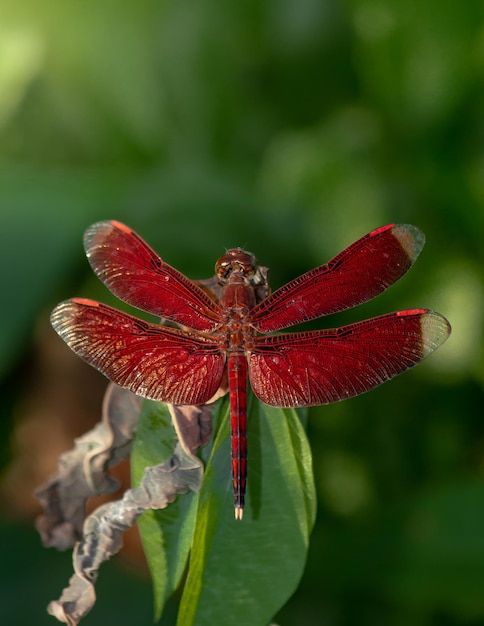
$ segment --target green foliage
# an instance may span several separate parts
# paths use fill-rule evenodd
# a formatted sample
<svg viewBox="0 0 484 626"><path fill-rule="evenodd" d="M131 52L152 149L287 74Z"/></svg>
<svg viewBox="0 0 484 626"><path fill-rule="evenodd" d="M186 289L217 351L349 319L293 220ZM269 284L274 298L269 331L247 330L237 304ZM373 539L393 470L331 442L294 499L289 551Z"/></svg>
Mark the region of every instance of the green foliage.
<svg viewBox="0 0 484 626"><path fill-rule="evenodd" d="M164 602L178 586L190 552L187 573L179 609L178 624L184 626L223 623L228 625L265 625L294 592L302 575L309 543L309 537L315 518L315 496L310 449L303 427L295 411L270 408L259 404L252 396L249 405L249 462L248 495L244 518L241 522L234 520L230 467L229 411L227 401L220 403L216 411L214 440L208 456L205 478L198 498L191 493L177 498L176 502L163 511L144 516L140 527L154 585L156 615L160 616ZM174 434L166 408L160 403L146 402L140 419L133 459L134 476L139 479L146 465L157 464L168 457Z"/></svg>
<svg viewBox="0 0 484 626"><path fill-rule="evenodd" d="M155 610L155 616L159 619L166 601L178 587L185 569L192 541L197 499L192 491L180 497L166 509L146 512L138 522L149 567L152 574ZM132 471L134 484L138 484L145 468L162 463L171 456L176 435L171 423L171 417L166 404L144 401L131 458Z"/></svg>

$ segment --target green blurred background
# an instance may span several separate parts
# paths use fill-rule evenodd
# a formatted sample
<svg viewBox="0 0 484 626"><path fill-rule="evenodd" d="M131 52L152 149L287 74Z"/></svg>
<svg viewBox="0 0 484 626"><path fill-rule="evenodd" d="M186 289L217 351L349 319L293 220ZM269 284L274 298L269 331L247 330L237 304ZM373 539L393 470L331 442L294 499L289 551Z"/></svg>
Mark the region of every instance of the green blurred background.
<svg viewBox="0 0 484 626"><path fill-rule="evenodd" d="M428 245L411 273L376 301L317 324L322 328L403 308L428 307L447 315L454 329L450 341L425 364L367 395L312 411L309 423L320 508L301 587L276 619L283 626L408 626L472 626L484 623L484 434L483 407L484 59L484 3L480 0L268 0L228 1L84 0L0 0L0 308L1 464L4 469L0 518L0 624L55 624L43 611L48 601L57 597L71 573L70 555L43 549L32 524L36 511L30 492L55 466L55 456L97 419L104 382L70 355L48 326L48 313L55 303L72 295L110 298L90 272L82 247L82 231L95 220L114 218L130 224L169 262L194 279L211 276L215 261L227 247L244 246L270 267L272 287L324 262L361 235L388 222L414 223L427 233ZM135 554L102 567L96 607L83 623L94 626L110 620L120 625L152 623L150 582L140 573ZM171 609L162 624L173 624Z"/></svg>

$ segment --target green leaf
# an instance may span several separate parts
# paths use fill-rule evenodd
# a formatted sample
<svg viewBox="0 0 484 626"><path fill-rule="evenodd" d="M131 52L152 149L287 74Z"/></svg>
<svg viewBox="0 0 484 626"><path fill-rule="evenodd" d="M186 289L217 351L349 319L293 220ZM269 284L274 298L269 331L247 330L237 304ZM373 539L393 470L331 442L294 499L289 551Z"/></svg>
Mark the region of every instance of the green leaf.
<svg viewBox="0 0 484 626"><path fill-rule="evenodd" d="M271 408L260 404L252 398L249 403L249 453L248 490L244 518L241 522L234 519L233 500L230 471L229 411L227 403L222 404L219 413L220 426L213 446L200 496L188 577L181 602L178 620L180 626L200 626L217 624L247 626L265 625L295 591L303 572L310 533L315 519L315 495L309 444L296 411Z"/></svg>
<svg viewBox="0 0 484 626"><path fill-rule="evenodd" d="M156 618L160 617L166 600L179 585L191 549L189 569L179 611L178 624L202 626L217 623L258 626L266 624L294 592L303 572L310 534L315 518L315 496L310 448L297 411L271 408L260 404L251 396L249 400L249 465L248 488L244 518L241 522L234 520L233 498L230 463L229 410L227 398L215 410L218 429L211 451L200 496L190 494L180 497L165 510L145 514L140 521L140 530L154 584ZM175 434L166 405L146 401L143 406L133 453L133 475L138 481L146 466L155 465L172 455Z"/></svg>
<svg viewBox="0 0 484 626"><path fill-rule="evenodd" d="M140 519L138 524L144 549L153 581L155 619L160 618L166 601L178 587L185 569L192 541L198 495L192 492L179 497L165 509L145 513ZM143 404L132 454L132 463L133 481L138 484L146 467L157 465L170 457L173 452L176 436L166 404L146 400Z"/></svg>

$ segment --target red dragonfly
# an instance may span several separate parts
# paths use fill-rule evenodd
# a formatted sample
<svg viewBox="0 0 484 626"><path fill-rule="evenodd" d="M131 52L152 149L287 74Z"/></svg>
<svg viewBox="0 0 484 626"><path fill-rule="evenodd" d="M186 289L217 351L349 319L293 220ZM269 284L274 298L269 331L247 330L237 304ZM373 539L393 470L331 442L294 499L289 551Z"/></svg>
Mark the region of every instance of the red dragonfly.
<svg viewBox="0 0 484 626"><path fill-rule="evenodd" d="M247 467L247 385L248 379L257 398L268 405L279 407L297 407L327 404L361 394L414 366L443 343L450 334L450 324L439 313L424 309L412 309L388 314L334 329L261 336L358 305L378 295L397 280L410 268L424 245L424 234L414 226L390 224L374 230L351 245L327 263L307 272L270 294L266 268L258 266L253 255L239 248L229 250L215 264L216 277L203 288L166 263L131 229L118 221L102 221L86 230L84 241L87 256L96 274L117 297L133 306L171 322L172 326L147 322L93 300L75 297L58 305L50 316L53 327L72 350L114 382L140 396L177 405L198 405L206 403L228 382L230 409L235 518L242 519L245 498Z"/></svg>

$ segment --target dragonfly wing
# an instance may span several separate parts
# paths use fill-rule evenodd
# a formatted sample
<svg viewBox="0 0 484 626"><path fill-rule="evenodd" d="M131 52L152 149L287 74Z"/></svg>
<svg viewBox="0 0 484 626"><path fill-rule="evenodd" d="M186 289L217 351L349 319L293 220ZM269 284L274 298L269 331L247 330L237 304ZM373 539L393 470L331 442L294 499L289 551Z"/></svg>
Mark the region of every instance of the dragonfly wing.
<svg viewBox="0 0 484 626"><path fill-rule="evenodd" d="M396 281L410 268L423 247L425 240L424 234L414 226L392 224L374 230L348 247L326 264L309 271L277 290L252 310L252 324L260 332L266 333L275 331L355 306L375 297Z"/></svg>
<svg viewBox="0 0 484 626"><path fill-rule="evenodd" d="M422 309L415 309L385 315L332 330L297 333L258 338L254 350L249 356L249 376L255 395L265 404L281 407L289 407L321 405L345 399L365 392L403 372L416 364L442 344L450 334L450 326L446 319L437 313Z"/></svg>
<svg viewBox="0 0 484 626"><path fill-rule="evenodd" d="M122 300L140 309L196 330L208 331L213 330L220 321L219 306L200 288L194 282L166 263L131 229L117 221L101 221L88 228L84 237L85 250L93 270L111 291Z"/></svg>
<svg viewBox="0 0 484 626"><path fill-rule="evenodd" d="M76 354L100 371L112 381L143 397L181 405L195 405L204 403L214 396L221 382L225 365L225 358L214 339L201 336L156 324L151 324L94 301L80 298L66 301L58 305L52 312L51 321L55 330Z"/></svg>

